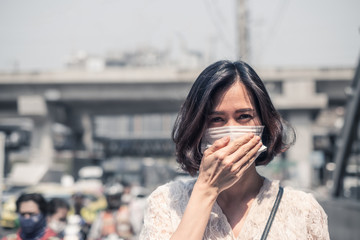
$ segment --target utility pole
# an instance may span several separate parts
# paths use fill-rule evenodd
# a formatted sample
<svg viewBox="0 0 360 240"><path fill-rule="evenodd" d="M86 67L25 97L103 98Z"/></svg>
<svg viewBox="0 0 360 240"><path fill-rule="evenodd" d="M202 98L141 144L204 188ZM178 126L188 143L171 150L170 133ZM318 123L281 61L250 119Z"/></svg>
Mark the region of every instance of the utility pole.
<svg viewBox="0 0 360 240"><path fill-rule="evenodd" d="M237 24L236 22L237 30L237 50L238 48L237 58L243 60L247 62L250 60L250 53L249 40L248 21L248 13L246 4L246 0L236 0L236 18Z"/></svg>

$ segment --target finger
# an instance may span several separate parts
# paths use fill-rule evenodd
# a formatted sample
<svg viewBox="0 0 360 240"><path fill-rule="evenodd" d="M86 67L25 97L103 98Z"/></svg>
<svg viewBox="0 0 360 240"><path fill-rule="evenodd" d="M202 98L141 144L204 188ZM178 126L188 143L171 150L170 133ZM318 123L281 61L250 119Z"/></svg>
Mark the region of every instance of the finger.
<svg viewBox="0 0 360 240"><path fill-rule="evenodd" d="M254 163L256 154L261 147L262 146L262 142L260 140L255 146L245 153L240 151L234 153L232 156L235 159L239 159L239 160L234 162L233 167L234 170L239 172L241 171L243 172Z"/></svg>
<svg viewBox="0 0 360 240"><path fill-rule="evenodd" d="M239 178L241 178L250 167L251 166L254 164L256 159L255 158L254 156L253 158L240 168L240 171L239 169L236 175Z"/></svg>
<svg viewBox="0 0 360 240"><path fill-rule="evenodd" d="M253 155L257 153L257 152L260 148L262 144L262 143L259 136L255 136L255 137L251 139L248 143L245 144L231 155L235 160L237 162L239 159L240 161L241 162L245 162L253 157Z"/></svg>
<svg viewBox="0 0 360 240"><path fill-rule="evenodd" d="M230 137L229 136L225 136L225 137L219 139L214 142L209 148L204 151L204 155L207 156L226 146L229 142L230 141Z"/></svg>
<svg viewBox="0 0 360 240"><path fill-rule="evenodd" d="M215 153L214 154L215 159L222 161L226 166L232 169L233 169L233 164L237 162L243 158L260 140L260 138L251 133L241 138L231 142L225 147L219 150ZM248 160L249 159L243 159L242 164Z"/></svg>
<svg viewBox="0 0 360 240"><path fill-rule="evenodd" d="M245 151L245 152L249 151L252 147L256 145L259 140L258 139L259 137L254 135L253 133L248 133L250 134L247 134L230 142L226 148L223 149L227 151L227 155L231 155L241 149L241 151Z"/></svg>
<svg viewBox="0 0 360 240"><path fill-rule="evenodd" d="M262 146L262 142L261 142L259 137L255 135L255 137L250 140L250 141L239 148L232 154L229 157L229 161L231 161L233 165L233 167L241 169L240 168L244 165L246 165L248 161L250 161L260 148Z"/></svg>

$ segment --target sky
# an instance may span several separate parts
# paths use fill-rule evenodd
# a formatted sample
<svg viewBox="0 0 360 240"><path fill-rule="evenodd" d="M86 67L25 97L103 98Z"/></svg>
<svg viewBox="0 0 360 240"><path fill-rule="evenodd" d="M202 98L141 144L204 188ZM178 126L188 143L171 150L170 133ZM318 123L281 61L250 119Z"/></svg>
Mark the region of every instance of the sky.
<svg viewBox="0 0 360 240"><path fill-rule="evenodd" d="M0 0L0 71L23 70L54 70L63 69L69 57L79 51L84 51L91 55L104 56L110 52L132 51L140 48L151 47L161 50L170 49L174 52L184 49L201 52L209 63L221 59L237 59L236 0L93 0ZM349 67L356 66L360 51L360 0L271 0L248 0L247 4L250 54L250 64L259 66L282 67L292 66L299 67Z"/></svg>

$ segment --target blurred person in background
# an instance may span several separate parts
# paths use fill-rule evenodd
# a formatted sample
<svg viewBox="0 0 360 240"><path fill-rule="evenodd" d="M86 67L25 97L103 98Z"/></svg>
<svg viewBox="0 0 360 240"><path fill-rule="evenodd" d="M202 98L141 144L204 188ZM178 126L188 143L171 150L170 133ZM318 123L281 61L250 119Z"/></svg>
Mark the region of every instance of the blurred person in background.
<svg viewBox="0 0 360 240"><path fill-rule="evenodd" d="M85 198L84 194L80 192L77 192L72 195L72 205L73 209L70 211L72 211L74 215L78 215L81 216L81 211L84 207L85 203Z"/></svg>
<svg viewBox="0 0 360 240"><path fill-rule="evenodd" d="M81 240L87 239L87 236L89 232L90 226L90 224L85 221L83 214L83 210L85 207L85 195L81 192L77 192L72 195L72 196L71 200L72 206L68 215L68 223L66 234L69 235L78 237L75 239L83 239Z"/></svg>
<svg viewBox="0 0 360 240"><path fill-rule="evenodd" d="M123 204L122 200L122 196L124 192L124 187L119 183L112 183L105 187L104 194L106 198L107 204L107 208L99 213L92 225L90 231L88 239L90 240L109 239L131 239L133 235L132 227L130 221L130 214L128 204Z"/></svg>
<svg viewBox="0 0 360 240"><path fill-rule="evenodd" d="M123 187L123 190L121 198L122 204L129 204L131 201L133 197L131 193L132 187L130 183L124 180L121 180L120 183Z"/></svg>
<svg viewBox="0 0 360 240"><path fill-rule="evenodd" d="M144 221L140 239L192 240L199 239L267 239L307 239L329 239L327 215L312 195L287 187L282 187L279 181L272 181L260 175L255 166L266 165L277 155L286 151L295 141L295 132L285 121L274 107L263 82L254 70L245 62L218 61L208 67L198 76L181 108L174 126L172 137L175 143L177 160L183 169L196 178L184 181L174 181L159 187L148 198Z"/></svg>
<svg viewBox="0 0 360 240"><path fill-rule="evenodd" d="M20 227L17 233L8 235L2 239L4 240L37 240L58 239L55 232L47 226L46 215L47 217L47 202L41 194L35 193L29 193L20 195L16 202L16 211L19 216Z"/></svg>
<svg viewBox="0 0 360 240"><path fill-rule="evenodd" d="M64 238L64 231L66 227L67 223L67 216L70 209L70 207L67 201L63 199L59 198L54 198L49 201L48 206L48 219L47 217L48 227L51 229L56 233L59 238Z"/></svg>
<svg viewBox="0 0 360 240"><path fill-rule="evenodd" d="M139 236L143 223L144 214L144 210L146 205L146 199L147 193L145 189L145 188L138 186L132 186L131 193L132 197L130 203L129 202L130 219L131 225L135 236Z"/></svg>

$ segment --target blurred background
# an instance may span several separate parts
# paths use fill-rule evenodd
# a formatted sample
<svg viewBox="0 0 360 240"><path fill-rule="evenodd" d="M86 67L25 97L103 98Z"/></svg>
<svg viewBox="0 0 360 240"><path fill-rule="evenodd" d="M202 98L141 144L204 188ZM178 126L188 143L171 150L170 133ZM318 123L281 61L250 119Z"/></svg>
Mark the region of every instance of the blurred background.
<svg viewBox="0 0 360 240"><path fill-rule="evenodd" d="M329 216L330 239L360 239L360 131L359 127L360 77L359 57L360 49L360 1L310 0L297 1L285 0L204 0L200 1L132 0L76 0L46 1L0 0L0 148L1 222L0 237L15 231L18 225L14 202L21 192L41 192L46 198L61 197L74 204L74 196L80 192L86 199L84 219L91 225L97 212L104 208L104 188L112 182L119 182L125 187L128 201L138 203L136 210L140 213L147 195L159 185L175 179L190 178L176 165L173 142L170 137L176 115L197 75L208 65L220 59L243 59L250 63L264 81L276 107L297 132L297 142L289 151L277 157L269 166L257 168L265 176L314 194ZM135 239L141 226L141 213L134 221Z"/></svg>

